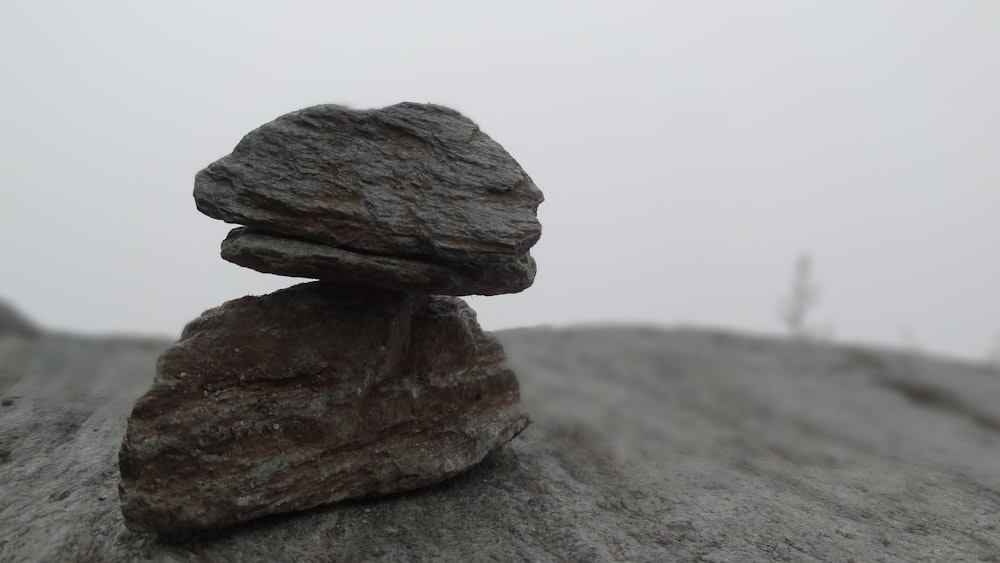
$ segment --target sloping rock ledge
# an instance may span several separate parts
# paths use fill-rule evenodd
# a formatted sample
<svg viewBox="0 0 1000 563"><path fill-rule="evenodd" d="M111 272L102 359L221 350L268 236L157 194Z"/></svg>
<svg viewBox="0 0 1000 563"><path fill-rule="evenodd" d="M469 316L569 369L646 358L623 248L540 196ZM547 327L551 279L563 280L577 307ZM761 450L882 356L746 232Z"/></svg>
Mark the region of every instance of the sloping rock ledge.
<svg viewBox="0 0 1000 563"><path fill-rule="evenodd" d="M117 452L133 400L150 386L155 359L169 344L163 340L93 339L64 335L0 336L0 561L398 560L779 561L997 561L1000 553L1000 414L1000 373L984 367L879 350L817 345L707 331L628 328L539 329L504 331L498 335L521 379L523 403L535 422L519 438L467 474L419 491L273 517L215 532L172 536L135 533L124 528L117 497Z"/></svg>

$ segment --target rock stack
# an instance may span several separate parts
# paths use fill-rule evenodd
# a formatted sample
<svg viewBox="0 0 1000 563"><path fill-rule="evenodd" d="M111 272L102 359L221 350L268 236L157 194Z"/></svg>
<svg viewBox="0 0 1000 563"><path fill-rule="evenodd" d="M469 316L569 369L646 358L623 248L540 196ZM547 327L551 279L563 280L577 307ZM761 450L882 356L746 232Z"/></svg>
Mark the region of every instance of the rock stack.
<svg viewBox="0 0 1000 563"><path fill-rule="evenodd" d="M120 453L122 513L129 528L139 531L176 532L222 526L269 514L304 509L345 499L403 491L442 481L467 469L515 437L530 422L519 406L519 388L498 341L480 329L474 312L457 295L517 293L532 284L536 267L528 252L542 232L535 213L543 195L513 158L466 117L442 106L404 103L377 110L357 111L335 105L321 105L287 114L247 134L231 153L197 174L194 194L198 209L211 217L238 224L221 245L224 259L262 272L317 279L266 295L236 299L206 312L187 326L178 342L160 357L153 387L135 404Z"/></svg>

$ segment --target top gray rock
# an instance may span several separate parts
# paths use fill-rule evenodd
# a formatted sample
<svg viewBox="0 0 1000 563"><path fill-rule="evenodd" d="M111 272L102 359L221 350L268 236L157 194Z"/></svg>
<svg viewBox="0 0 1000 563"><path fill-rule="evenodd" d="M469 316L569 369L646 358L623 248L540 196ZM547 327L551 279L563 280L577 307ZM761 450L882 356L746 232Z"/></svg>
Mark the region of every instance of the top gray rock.
<svg viewBox="0 0 1000 563"><path fill-rule="evenodd" d="M209 216L250 227L253 231L328 246L365 256L399 258L455 269L508 270L510 265L526 263L527 253L540 237L541 229L535 213L543 195L513 158L473 122L452 109L430 104L403 103L376 110L354 110L338 105L320 105L289 113L247 134L230 154L197 173L194 194L198 209ZM320 269L311 277L339 280L337 262L325 272ZM295 272L275 271L283 268L243 264L272 273L302 275ZM531 282L534 272L519 268L516 275ZM518 291L524 288L499 280L505 291Z"/></svg>

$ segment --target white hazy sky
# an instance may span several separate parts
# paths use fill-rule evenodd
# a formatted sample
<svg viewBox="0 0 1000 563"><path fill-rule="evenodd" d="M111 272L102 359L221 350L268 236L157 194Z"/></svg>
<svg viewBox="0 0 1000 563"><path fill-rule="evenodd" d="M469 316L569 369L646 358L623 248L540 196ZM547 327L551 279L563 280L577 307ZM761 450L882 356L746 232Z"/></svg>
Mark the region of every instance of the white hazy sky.
<svg viewBox="0 0 1000 563"><path fill-rule="evenodd" d="M837 339L902 345L905 337L927 350L982 358L1000 337L1000 2L958 0L547 2L95 2L0 2L0 295L44 326L81 331L177 334L187 321L225 300L291 285L295 280L257 273L220 260L217 247L230 226L198 214L191 196L195 172L230 151L245 133L282 113L321 102L373 108L405 100L450 105L472 118L520 162L547 196L539 211L545 234L533 253L540 266L535 286L518 295L470 299L486 328L607 321L710 325L756 331L780 331L775 305L790 283L792 263L799 253L810 253L825 293L811 320L833 326Z"/></svg>

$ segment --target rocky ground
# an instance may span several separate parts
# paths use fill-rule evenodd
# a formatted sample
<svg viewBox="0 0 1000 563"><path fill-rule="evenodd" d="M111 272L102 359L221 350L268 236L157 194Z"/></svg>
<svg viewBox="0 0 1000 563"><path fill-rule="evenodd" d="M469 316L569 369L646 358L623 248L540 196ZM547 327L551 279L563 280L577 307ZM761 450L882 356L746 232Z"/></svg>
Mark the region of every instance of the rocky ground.
<svg viewBox="0 0 1000 563"><path fill-rule="evenodd" d="M93 338L40 332L6 308L0 310L0 561L355 561L359 560L434 561L1000 561L1000 373L985 367L871 349L829 346L702 330L611 327L511 330L499 334L522 385L523 402L535 422L513 442L467 474L419 491L272 517L224 530L175 536L135 533L124 528L118 501L118 452L132 403L151 384L156 359L169 342L136 338Z"/></svg>

